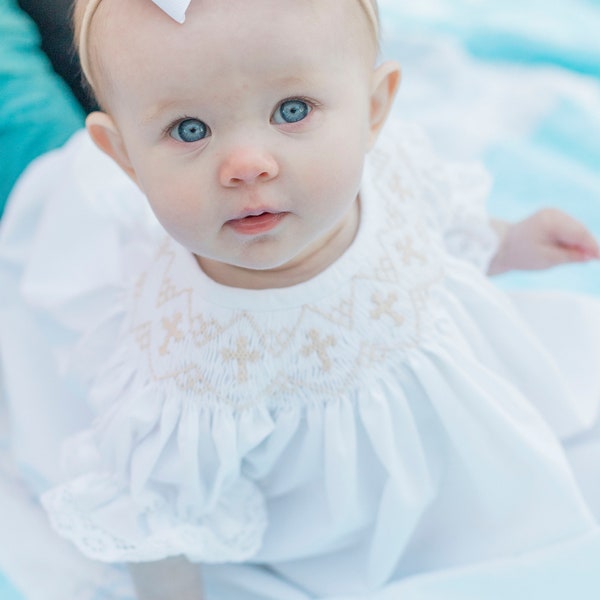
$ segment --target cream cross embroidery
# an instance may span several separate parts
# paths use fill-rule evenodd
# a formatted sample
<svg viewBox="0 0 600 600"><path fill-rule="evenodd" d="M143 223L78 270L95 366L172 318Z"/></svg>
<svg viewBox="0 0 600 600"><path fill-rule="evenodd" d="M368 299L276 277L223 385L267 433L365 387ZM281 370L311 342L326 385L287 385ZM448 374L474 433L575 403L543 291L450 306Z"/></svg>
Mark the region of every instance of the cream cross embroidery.
<svg viewBox="0 0 600 600"><path fill-rule="evenodd" d="M157 307L161 307L177 295L177 289L170 278L166 274L160 286L160 288L157 299Z"/></svg>
<svg viewBox="0 0 600 600"><path fill-rule="evenodd" d="M178 327L182 319L182 314L178 312L174 314L172 319L165 317L162 318L162 325L166 332L165 340L159 349L159 353L164 356L164 355L168 354L168 347L171 340L175 340L175 342L181 341L185 336L184 332Z"/></svg>
<svg viewBox="0 0 600 600"><path fill-rule="evenodd" d="M333 336L329 336L322 340L318 331L314 329L307 334L313 344L305 346L302 350L303 356L307 357L313 353L317 354L322 363L323 370L328 371L332 369L333 364L327 352L327 349L336 345L336 341Z"/></svg>
<svg viewBox="0 0 600 600"><path fill-rule="evenodd" d="M238 368L238 382L242 383L248 381L248 363L255 363L260 359L260 354L256 351L250 352L248 346L248 338L243 336L238 338L236 350L227 349L223 350L222 354L225 360L237 362Z"/></svg>
<svg viewBox="0 0 600 600"><path fill-rule="evenodd" d="M405 320L403 316L393 309L394 306L398 300L398 296L393 293L388 294L387 299L384 299L379 292L372 295L371 301L377 306L370 313L372 318L377 320L381 319L384 315L390 316L398 326L403 325Z"/></svg>
<svg viewBox="0 0 600 600"><path fill-rule="evenodd" d="M406 239L397 243L396 246L401 255L404 265L408 265L415 259L419 261L424 264L427 262L423 254L416 251L414 247L414 242L411 237L407 237Z"/></svg>

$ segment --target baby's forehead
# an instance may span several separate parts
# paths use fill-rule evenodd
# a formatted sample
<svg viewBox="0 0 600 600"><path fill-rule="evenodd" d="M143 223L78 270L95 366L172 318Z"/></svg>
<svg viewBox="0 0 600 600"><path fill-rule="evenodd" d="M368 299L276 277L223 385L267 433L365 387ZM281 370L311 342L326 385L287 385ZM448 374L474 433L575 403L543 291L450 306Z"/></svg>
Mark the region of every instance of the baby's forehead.
<svg viewBox="0 0 600 600"><path fill-rule="evenodd" d="M188 13L188 23L182 26L177 24L159 10L151 0L76 0L75 19L76 35L79 35L80 52L85 74L97 94L101 79L103 88L106 77L112 69L115 57L121 62L127 61L127 53L111 52L111 46L123 47L123 40L133 41L138 40L144 31L159 22L162 30L155 29L155 37L148 42L149 46L161 46L166 35L180 38L182 42L178 47L183 51L182 43L191 39L186 30L178 28L193 26L190 21L196 23L200 20L212 23L215 31L222 32L224 37L230 36L241 23L231 16L244 7L241 0L192 0ZM306 15L309 10L315 18L303 21L314 32L322 22L321 30L332 34L344 32L344 36L340 38L346 46L349 41L361 43L360 37L366 37L367 30L372 47L378 51L378 18L375 0L279 0L260 0L252 3L253 14L259 15L265 25L276 30L282 20L273 18L278 10ZM204 39L200 36L192 42L197 46L201 46ZM104 69L107 56L110 58L110 69ZM95 10L90 20L90 10L95 4ZM260 44L262 40L256 39L251 45ZM307 35L306 45L311 43L310 36ZM277 51L274 44L273 51Z"/></svg>

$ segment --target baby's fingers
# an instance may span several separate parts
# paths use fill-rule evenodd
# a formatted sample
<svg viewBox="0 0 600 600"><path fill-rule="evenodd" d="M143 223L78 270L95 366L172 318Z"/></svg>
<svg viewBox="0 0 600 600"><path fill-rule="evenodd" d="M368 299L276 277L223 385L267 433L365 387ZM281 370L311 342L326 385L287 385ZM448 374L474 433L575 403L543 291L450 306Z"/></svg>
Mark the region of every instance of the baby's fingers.
<svg viewBox="0 0 600 600"><path fill-rule="evenodd" d="M584 262L599 259L598 251L592 251L587 248L583 247L575 247L562 247L560 250L564 256L565 259L564 262Z"/></svg>
<svg viewBox="0 0 600 600"><path fill-rule="evenodd" d="M563 214L554 233L554 240L559 250L569 257L569 261L582 261L596 259L600 259L600 246L590 231L582 224L578 221L567 215Z"/></svg>
<svg viewBox="0 0 600 600"><path fill-rule="evenodd" d="M544 249L540 256L540 260L537 268L549 268L551 267L569 263L579 263L586 262L595 258L589 255L587 251L580 248L576 248L571 246L552 245L544 248Z"/></svg>
<svg viewBox="0 0 600 600"><path fill-rule="evenodd" d="M558 250L562 251L565 255L569 256L571 261L582 261L600 259L600 248L596 240L588 231L584 229L577 238L569 237L565 239L560 237L557 241Z"/></svg>

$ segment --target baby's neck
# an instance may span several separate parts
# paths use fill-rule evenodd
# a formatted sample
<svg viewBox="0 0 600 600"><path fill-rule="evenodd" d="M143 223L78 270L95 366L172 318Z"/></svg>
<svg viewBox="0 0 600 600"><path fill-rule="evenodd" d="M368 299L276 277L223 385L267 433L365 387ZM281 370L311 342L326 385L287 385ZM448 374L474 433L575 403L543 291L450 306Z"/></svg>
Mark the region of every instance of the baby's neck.
<svg viewBox="0 0 600 600"><path fill-rule="evenodd" d="M352 243L357 233L360 220L360 207L358 199L353 208L347 217L314 246L309 248L299 257L277 268L265 270L248 269L197 256L196 260L206 275L218 283L231 287L249 289L267 289L288 287L306 282L321 273L342 256Z"/></svg>

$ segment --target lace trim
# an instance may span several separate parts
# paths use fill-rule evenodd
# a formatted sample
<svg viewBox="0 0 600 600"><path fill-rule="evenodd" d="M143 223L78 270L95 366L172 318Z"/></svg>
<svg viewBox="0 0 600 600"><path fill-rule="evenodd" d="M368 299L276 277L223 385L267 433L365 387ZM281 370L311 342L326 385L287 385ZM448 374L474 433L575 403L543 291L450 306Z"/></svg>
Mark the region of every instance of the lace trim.
<svg viewBox="0 0 600 600"><path fill-rule="evenodd" d="M213 513L195 521L188 521L173 513L166 500L155 494L145 494L144 498L133 500L111 475L95 473L83 477L51 490L42 496L42 504L48 513L52 525L57 532L73 542L85 556L104 562L148 562L182 554L192 561L207 563L240 562L251 558L260 548L267 521L264 502L257 487L245 480L240 480L230 488ZM117 524L109 529L102 521L117 521L120 514L123 527L119 533ZM136 523L136 532L128 532L132 523Z"/></svg>

